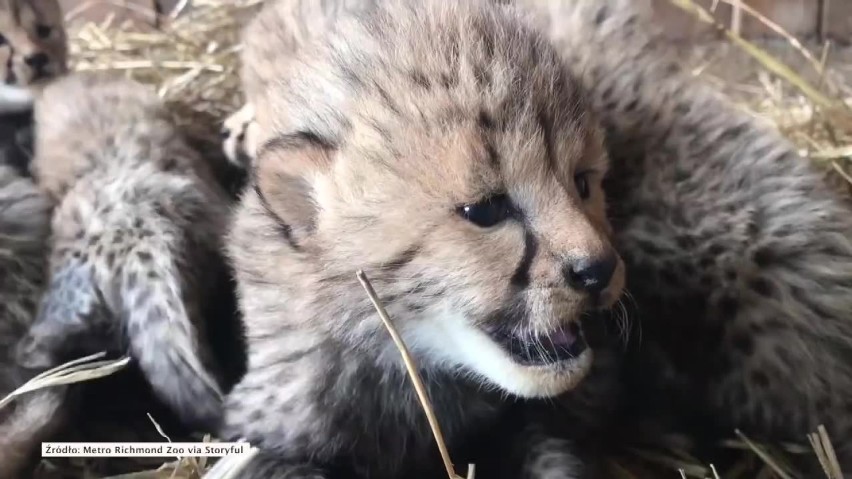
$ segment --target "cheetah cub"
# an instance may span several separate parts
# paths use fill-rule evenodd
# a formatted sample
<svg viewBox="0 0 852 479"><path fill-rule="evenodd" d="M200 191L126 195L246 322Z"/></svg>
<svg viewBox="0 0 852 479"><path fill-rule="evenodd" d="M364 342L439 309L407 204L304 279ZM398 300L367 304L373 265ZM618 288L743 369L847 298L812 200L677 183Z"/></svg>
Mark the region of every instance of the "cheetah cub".
<svg viewBox="0 0 852 479"><path fill-rule="evenodd" d="M0 113L17 112L30 109L33 101L32 90L67 71L67 39L63 24L61 9L57 0L0 0L0 75L2 82L0 89Z"/></svg>
<svg viewBox="0 0 852 479"><path fill-rule="evenodd" d="M34 326L20 352L25 365L46 367L80 354L127 348L158 396L189 424L213 424L221 411L221 392L207 348L202 311L214 295L210 270L221 251L220 241L227 219L228 201L202 158L189 148L171 123L161 101L151 89L131 81L76 75L48 84L36 105L37 142L34 172L43 188L57 204L52 219L53 232L49 264L50 279Z"/></svg>
<svg viewBox="0 0 852 479"><path fill-rule="evenodd" d="M0 89L0 163L14 166L19 173L28 176L33 145L32 106L34 97L44 84L67 71L67 41L58 0L0 0Z"/></svg>
<svg viewBox="0 0 852 479"><path fill-rule="evenodd" d="M354 274L363 267L420 365L433 403L459 465L476 461L479 473L494 468L494 477L581 477L583 464L572 452L588 438L569 429L541 432L564 413L576 412L570 400L591 382L592 355L579 321L615 303L623 287L624 267L609 240L601 180L607 168L602 133L557 54L544 39L490 2L389 1L372 8L353 9L310 24L298 46L269 40L289 38L302 23L300 2L270 2L246 31L244 56L248 102L255 106L260 148L252 187L244 194L229 237L229 251L236 269L249 349L249 370L227 398L223 437L244 438L263 451L239 477L251 478L342 477L434 477L439 460L429 429L396 349ZM547 408L546 424L523 424L537 429L514 464L491 448L475 452L476 438L515 438L492 431L536 405Z"/></svg>
<svg viewBox="0 0 852 479"><path fill-rule="evenodd" d="M37 305L44 285L50 218L50 203L30 180L19 176L10 166L0 165L0 400L29 379L30 371L18 366L13 353L16 345L34 321ZM37 392L20 397L0 410L0 478L19 477L41 441L58 425L58 415L61 395L55 391Z"/></svg>
<svg viewBox="0 0 852 479"><path fill-rule="evenodd" d="M730 104L724 97L683 70L639 3L632 0L519 0L539 21L577 77L607 129L607 145L612 161L612 172L607 183L617 245L628 266L628 285L638 307L633 316L642 322L642 339L634 341L627 375L635 389L630 402L640 407L655 406L666 416L675 410L729 438L736 427L755 437L800 441L824 423L839 451L844 470L852 470L852 212L846 202L823 183L822 173L773 128Z"/></svg>

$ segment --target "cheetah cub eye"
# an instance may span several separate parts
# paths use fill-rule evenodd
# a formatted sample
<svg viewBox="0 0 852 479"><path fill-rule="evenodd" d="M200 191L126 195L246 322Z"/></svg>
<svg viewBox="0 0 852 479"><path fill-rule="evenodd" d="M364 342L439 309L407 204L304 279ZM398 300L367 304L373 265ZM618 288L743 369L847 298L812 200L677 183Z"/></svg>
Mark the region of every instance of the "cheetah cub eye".
<svg viewBox="0 0 852 479"><path fill-rule="evenodd" d="M574 176L574 180L575 186L579 195L581 199L585 200L589 198L591 193L589 183L589 177L591 173L587 171L578 173Z"/></svg>
<svg viewBox="0 0 852 479"><path fill-rule="evenodd" d="M480 227L485 228L492 227L513 216L515 210L509 197L505 194L499 194L484 199L476 203L463 205L457 208L457 213L468 221Z"/></svg>
<svg viewBox="0 0 852 479"><path fill-rule="evenodd" d="M41 39L45 39L49 37L53 32L52 27L42 24L36 25L36 32L37 36Z"/></svg>

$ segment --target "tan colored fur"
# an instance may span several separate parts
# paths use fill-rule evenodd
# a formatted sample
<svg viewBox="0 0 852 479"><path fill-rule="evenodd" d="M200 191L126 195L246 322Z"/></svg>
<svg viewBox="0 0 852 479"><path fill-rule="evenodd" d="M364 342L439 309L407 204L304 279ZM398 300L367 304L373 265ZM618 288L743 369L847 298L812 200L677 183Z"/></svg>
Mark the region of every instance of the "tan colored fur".
<svg viewBox="0 0 852 479"><path fill-rule="evenodd" d="M72 75L47 85L36 107L37 143L33 170L40 185L57 204L54 212L50 264L50 283L40 306L38 319L21 351L23 362L33 367L49 367L61 360L106 349L123 353L126 347L160 398L188 422L212 423L218 418L221 393L206 337L204 306L215 293L215 266L228 213L227 199L212 175L208 164L188 145L172 124L167 111L152 89L128 80L112 80L95 76Z"/></svg>
<svg viewBox="0 0 852 479"><path fill-rule="evenodd" d="M49 79L67 71L67 41L61 10L57 0L1 0L0 5L0 34L5 41L0 41L0 78L8 85L27 86L45 79ZM33 65L33 59L38 55L46 55L46 61L39 69Z"/></svg>
<svg viewBox="0 0 852 479"><path fill-rule="evenodd" d="M602 133L550 45L486 2L385 2L377 12L369 9L373 2L325 2L272 1L247 30L243 61L247 100L256 110L259 146L253 187L245 194L228 242L237 273L249 345L249 371L228 398L225 436L244 437L284 464L273 473L261 459L248 477L307 477L314 469L299 462L310 460L320 468L341 460L367 477L395 477L402 467L415 468L427 449L425 423L407 384L399 355L353 274L364 267L425 373L450 432L456 439L498 419L505 403L491 388L523 398L556 397L577 387L590 369L590 350L568 360L529 365L517 361L491 334L504 330L524 344L581 320L588 312L613 304L623 287L623 265L616 259L612 278L598 300L568 284L566 268L580 259L612 256L601 181L608 167ZM463 219L458 209L506 192L517 212L498 225L483 228ZM590 197L584 200L576 185L580 174L588 174ZM375 447L411 437L386 452Z"/></svg>
<svg viewBox="0 0 852 479"><path fill-rule="evenodd" d="M33 90L40 89L45 82L65 73L68 69L67 39L61 10L57 0L0 0L0 111L5 112L26 110L31 107Z"/></svg>

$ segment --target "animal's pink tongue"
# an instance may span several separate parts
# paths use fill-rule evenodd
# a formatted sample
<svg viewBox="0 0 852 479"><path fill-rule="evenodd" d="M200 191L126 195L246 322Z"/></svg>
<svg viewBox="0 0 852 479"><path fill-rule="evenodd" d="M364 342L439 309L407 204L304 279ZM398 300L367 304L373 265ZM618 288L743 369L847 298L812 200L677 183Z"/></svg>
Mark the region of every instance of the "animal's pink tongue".
<svg viewBox="0 0 852 479"><path fill-rule="evenodd" d="M577 338L577 334L569 327L565 327L558 330L549 335L549 339L554 346L568 348L576 342Z"/></svg>

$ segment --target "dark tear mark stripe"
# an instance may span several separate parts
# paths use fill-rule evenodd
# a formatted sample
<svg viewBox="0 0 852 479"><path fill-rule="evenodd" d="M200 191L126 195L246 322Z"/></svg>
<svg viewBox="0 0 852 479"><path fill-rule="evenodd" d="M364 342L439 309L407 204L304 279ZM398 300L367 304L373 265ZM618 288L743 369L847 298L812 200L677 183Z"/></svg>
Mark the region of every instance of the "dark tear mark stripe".
<svg viewBox="0 0 852 479"><path fill-rule="evenodd" d="M537 252L538 246L537 241L531 232L525 228L525 233L524 237L525 243L523 256L514 273L511 278L511 284L520 287L525 287L529 285L530 281L530 271L532 264L532 262Z"/></svg>
<svg viewBox="0 0 852 479"><path fill-rule="evenodd" d="M413 245L401 253L396 257L380 265L382 270L392 272L397 271L411 262L419 253L421 249L419 245Z"/></svg>

